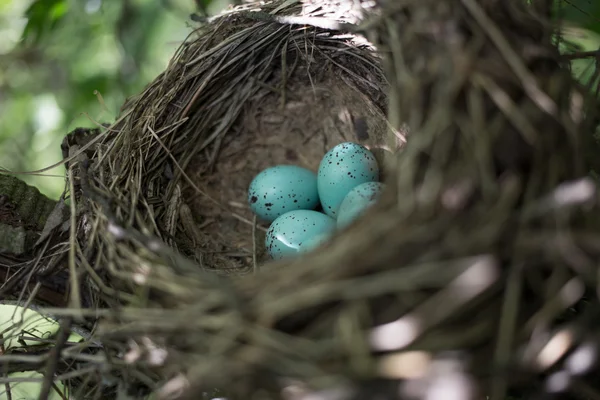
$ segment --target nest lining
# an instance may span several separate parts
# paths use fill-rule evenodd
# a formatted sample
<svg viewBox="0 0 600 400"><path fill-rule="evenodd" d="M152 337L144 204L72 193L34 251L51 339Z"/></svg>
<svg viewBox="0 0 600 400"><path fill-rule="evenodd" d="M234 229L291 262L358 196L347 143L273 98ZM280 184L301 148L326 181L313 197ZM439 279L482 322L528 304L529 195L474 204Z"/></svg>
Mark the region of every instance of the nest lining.
<svg viewBox="0 0 600 400"><path fill-rule="evenodd" d="M123 202L137 204L136 208L119 207L123 218L162 238L206 269L242 273L265 261L264 236L267 225L254 223L246 198L247 189L251 181L262 169L280 164L300 165L316 171L319 162L328 149L344 141L358 142L375 149L384 146L387 127L385 116L385 92L387 85L378 56L367 42L351 35L315 27L281 23L273 19L259 20L245 9L241 12L229 14L213 21L194 35L184 44L167 69L142 94L125 105L122 118L112 129L114 137L106 149L105 176L113 180L105 185L123 191L117 195ZM300 12L299 3L287 2L283 8L277 2L260 5L260 12L277 11L284 14ZM125 184L126 177L136 178Z"/></svg>
<svg viewBox="0 0 600 400"><path fill-rule="evenodd" d="M247 204L247 189L252 179L263 169L280 164L298 165L316 171L321 159L328 150L339 143L350 141L373 147L383 144L386 130L383 98L384 82L379 74L377 60L365 50L352 48L341 39L328 49L319 49L317 43L312 55L306 54L302 43L288 51L286 68L293 70L284 79L280 63L274 66L273 75L253 97L248 100L231 134L224 138L217 156L212 163L210 152L195 156L187 171L195 184L211 197L232 210L236 215L225 213L205 196L195 194L193 188L184 191L183 198L188 199L193 216L203 228L195 250L199 262L218 269L248 270L252 265L255 250L258 263L267 260L264 247L264 233L268 225L260 222L253 226L253 216ZM343 54L344 51L356 52L365 59Z"/></svg>

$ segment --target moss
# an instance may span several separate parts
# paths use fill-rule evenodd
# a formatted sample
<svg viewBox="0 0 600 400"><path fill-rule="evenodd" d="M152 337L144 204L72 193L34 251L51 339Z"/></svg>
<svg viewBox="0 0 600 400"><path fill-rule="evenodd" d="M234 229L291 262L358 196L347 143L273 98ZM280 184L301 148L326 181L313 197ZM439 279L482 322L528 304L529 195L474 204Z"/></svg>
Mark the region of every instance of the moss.
<svg viewBox="0 0 600 400"><path fill-rule="evenodd" d="M4 224L0 224L0 253L5 253L19 255L26 253L34 244L38 236L35 232L25 230L23 227L15 227Z"/></svg>
<svg viewBox="0 0 600 400"><path fill-rule="evenodd" d="M41 231L43 228L49 215L56 205L55 201L50 199L41 193L37 188L28 185L16 177L7 175L0 174L0 195L7 197L10 203L15 206L15 210L26 228Z"/></svg>

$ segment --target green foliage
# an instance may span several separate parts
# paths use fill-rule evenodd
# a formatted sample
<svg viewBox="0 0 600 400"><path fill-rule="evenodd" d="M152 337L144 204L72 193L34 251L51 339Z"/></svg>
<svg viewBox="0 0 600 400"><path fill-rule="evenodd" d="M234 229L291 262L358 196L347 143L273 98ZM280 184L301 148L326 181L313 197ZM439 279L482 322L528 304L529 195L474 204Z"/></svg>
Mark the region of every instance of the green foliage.
<svg viewBox="0 0 600 400"><path fill-rule="evenodd" d="M600 34L600 1L596 0L557 0L555 10L557 17L558 17L570 22L579 27Z"/></svg>
<svg viewBox="0 0 600 400"><path fill-rule="evenodd" d="M562 36L558 42L563 53L580 53L598 51L600 48L600 1L596 0L555 0L554 17L563 21ZM596 62L594 57L581 57L573 60L571 64L573 74L583 84L595 90L600 82L596 70Z"/></svg>
<svg viewBox="0 0 600 400"><path fill-rule="evenodd" d="M65 0L49 0L41 1L39 0L32 3L25 13L25 15L28 20L22 35L25 42L32 44L38 44L43 37L55 30L58 25L65 16L68 10L68 2Z"/></svg>
<svg viewBox="0 0 600 400"><path fill-rule="evenodd" d="M563 29L561 41L559 46L563 53L572 53L576 52L581 53L598 51L600 44L600 35L592 31L574 27L566 27ZM576 58L571 61L571 70L574 76L583 84L593 90L597 90L600 81L597 69L596 61L594 57L584 57L580 58Z"/></svg>
<svg viewBox="0 0 600 400"><path fill-rule="evenodd" d="M227 5L225 0L167 0L0 0L0 110L0 167L18 171L27 171L41 169L60 161L62 157L60 146L63 136L76 127L95 127L99 122L113 122L126 98L139 92L162 71L177 48L193 28L188 16L200 6L210 6L213 13ZM57 199L64 186L64 166L45 172L56 177L52 178L31 175L23 176L28 183L36 186L46 195Z"/></svg>

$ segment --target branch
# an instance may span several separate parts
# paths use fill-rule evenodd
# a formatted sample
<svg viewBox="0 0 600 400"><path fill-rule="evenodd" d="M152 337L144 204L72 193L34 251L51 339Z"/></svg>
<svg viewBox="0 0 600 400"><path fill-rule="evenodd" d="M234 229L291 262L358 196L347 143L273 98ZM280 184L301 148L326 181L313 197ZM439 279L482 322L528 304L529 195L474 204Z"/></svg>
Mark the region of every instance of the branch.
<svg viewBox="0 0 600 400"><path fill-rule="evenodd" d="M600 59L600 49L597 49L599 50L580 52L575 52L568 54L563 55L564 58L570 60L582 59L587 58L596 58Z"/></svg>
<svg viewBox="0 0 600 400"><path fill-rule="evenodd" d="M66 343L71 331L72 321L72 317L66 317L61 322L60 330L57 337L55 345L50 352L45 371L45 378L40 393L39 400L48 400L50 392L52 388L54 379L53 378L57 370L60 359L61 359L60 354Z"/></svg>

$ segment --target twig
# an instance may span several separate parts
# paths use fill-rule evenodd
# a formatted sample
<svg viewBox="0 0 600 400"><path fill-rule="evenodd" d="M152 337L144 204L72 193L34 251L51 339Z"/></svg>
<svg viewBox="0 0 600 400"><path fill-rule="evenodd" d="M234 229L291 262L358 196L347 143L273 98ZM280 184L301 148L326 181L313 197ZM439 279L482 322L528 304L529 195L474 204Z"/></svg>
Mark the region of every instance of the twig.
<svg viewBox="0 0 600 400"><path fill-rule="evenodd" d="M590 13L586 11L570 0L564 0L565 3L569 4L569 5L588 17L596 21L596 22L600 22L600 18L595 17L595 16Z"/></svg>
<svg viewBox="0 0 600 400"><path fill-rule="evenodd" d="M79 281L77 274L76 257L76 250L77 218L76 200L74 178L74 164L69 165L69 180L71 200L70 205L71 211L70 222L69 253L68 257L70 289L69 306L75 309L81 309L81 299ZM87 156L81 152L79 160L87 161ZM77 153L78 147L73 145L72 149ZM82 320L82 317L77 318Z"/></svg>
<svg viewBox="0 0 600 400"><path fill-rule="evenodd" d="M600 58L600 49L597 50L592 51L576 52L575 52L563 55L561 56L564 58L568 60L573 60L580 59L596 57L594 58Z"/></svg>
<svg viewBox="0 0 600 400"><path fill-rule="evenodd" d="M253 273L257 273L258 269L257 264L257 251L256 238L256 234L257 218L258 217L254 216L253 221L252 233L253 247Z"/></svg>
<svg viewBox="0 0 600 400"><path fill-rule="evenodd" d="M522 60L509 43L493 20L488 17L482 7L475 0L461 0L472 16L479 24L503 56L510 67L520 80L525 91L533 102L542 110L554 118L558 117L557 113L558 107L555 101L546 93L540 89L533 74L524 64Z"/></svg>
<svg viewBox="0 0 600 400"><path fill-rule="evenodd" d="M60 354L68 339L71 329L73 317L66 317L61 321L60 328L55 345L50 351L48 360L46 365L45 376L40 393L39 400L47 400L53 385L53 378L56 372L60 358Z"/></svg>
<svg viewBox="0 0 600 400"><path fill-rule="evenodd" d="M511 350L513 346L514 334L519 313L519 305L521 301L523 281L522 274L523 265L513 265L509 273L507 287L505 291L502 312L500 318L500 323L494 358L496 367L503 367L509 363L511 355ZM490 400L501 400L506 398L506 393L508 389L508 383L505 377L500 374L496 376L492 379L491 394Z"/></svg>

